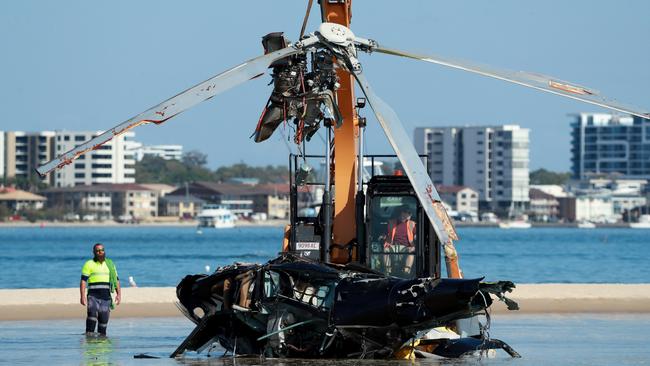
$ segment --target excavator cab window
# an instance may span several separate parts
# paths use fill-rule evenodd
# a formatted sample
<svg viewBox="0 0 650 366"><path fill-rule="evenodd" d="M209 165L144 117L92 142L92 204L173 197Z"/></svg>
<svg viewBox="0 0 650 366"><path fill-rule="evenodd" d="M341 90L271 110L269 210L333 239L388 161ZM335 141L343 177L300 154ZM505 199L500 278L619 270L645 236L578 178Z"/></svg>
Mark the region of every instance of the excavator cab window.
<svg viewBox="0 0 650 366"><path fill-rule="evenodd" d="M367 187L364 243L362 243L365 254L364 260L367 265L373 269L391 276L403 278L428 277L440 277L440 243L407 177L399 176L380 175L372 177L369 181Z"/></svg>
<svg viewBox="0 0 650 366"><path fill-rule="evenodd" d="M390 195L388 196L377 196L371 202L369 214L372 218L369 232L370 244L369 262L371 268L391 276L406 278L416 277L416 252L418 248L418 205L416 197L403 195Z"/></svg>

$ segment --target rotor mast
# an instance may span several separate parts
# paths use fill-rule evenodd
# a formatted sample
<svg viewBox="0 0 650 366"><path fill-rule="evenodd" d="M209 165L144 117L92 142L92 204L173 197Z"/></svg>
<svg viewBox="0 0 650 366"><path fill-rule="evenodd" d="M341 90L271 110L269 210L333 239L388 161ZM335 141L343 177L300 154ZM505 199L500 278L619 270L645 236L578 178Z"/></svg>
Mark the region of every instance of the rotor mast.
<svg viewBox="0 0 650 366"><path fill-rule="evenodd" d="M346 245L356 237L355 210L356 176L355 172L357 157L357 146L359 133L357 113L355 109L354 78L350 73L338 68L337 73L339 80L340 86L337 92L337 103L344 121L341 127L334 129L334 162L333 176L334 188L333 235L332 243L336 244L330 248L330 261L334 263L347 263L349 259L348 249L341 249L341 245ZM320 0L322 22L337 23L349 28L351 21L351 8L352 0ZM357 260L358 253L352 252L352 260Z"/></svg>

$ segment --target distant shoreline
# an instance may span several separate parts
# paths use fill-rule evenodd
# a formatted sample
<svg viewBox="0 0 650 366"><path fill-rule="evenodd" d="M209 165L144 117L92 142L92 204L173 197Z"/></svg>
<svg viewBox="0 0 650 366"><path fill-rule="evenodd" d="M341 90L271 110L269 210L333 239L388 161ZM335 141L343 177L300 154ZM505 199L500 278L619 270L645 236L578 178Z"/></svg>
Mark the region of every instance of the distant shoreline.
<svg viewBox="0 0 650 366"><path fill-rule="evenodd" d="M49 221L27 222L23 221L5 222L0 222L0 228L47 227L114 227L135 228L140 227L144 228L149 227L196 227L198 223L193 221L148 221L135 224L129 223L120 223L113 221L108 221L98 222L94 221L82 222L53 222ZM236 227L284 227L290 223L286 220L247 221L245 220L240 220L236 222ZM457 222L453 224L459 228L473 227L476 228L499 228L498 223L464 222ZM577 228L577 223L531 223L533 228ZM629 223L612 223L610 224L596 224L597 228L629 229ZM525 231L525 229L503 229L506 230Z"/></svg>
<svg viewBox="0 0 650 366"><path fill-rule="evenodd" d="M532 228L578 228L578 223L557 223L535 222L531 222ZM499 224L495 223L485 222L487 223L479 222L454 222L454 226L459 227L480 227L495 228L499 228ZM629 223L599 223L595 224L597 228L614 228L623 229L630 228ZM523 230L521 229L506 229L509 230Z"/></svg>
<svg viewBox="0 0 650 366"><path fill-rule="evenodd" d="M48 221L26 222L0 222L0 229L5 228L22 228L33 227L37 228L58 227L81 228L92 227L109 227L132 228L163 227L197 227L198 223L195 221L187 221L183 222L179 221L171 222L143 222L135 224L129 223L120 223L113 221L108 221L98 222L94 221L82 222L52 222ZM283 227L290 223L285 220L271 220L251 222L252 221L238 220L235 227ZM204 230L211 230L205 227Z"/></svg>
<svg viewBox="0 0 650 366"><path fill-rule="evenodd" d="M650 313L650 284L521 284L508 296L520 304L520 311L508 311L503 302L495 301L491 313L515 315L521 314L582 313ZM79 304L79 288L63 288L61 289L0 289L0 321L19 320L37 320L71 318L84 319L86 308ZM123 303L116 308L110 317L155 317L182 316L175 305L177 301L174 287L141 287L123 289Z"/></svg>

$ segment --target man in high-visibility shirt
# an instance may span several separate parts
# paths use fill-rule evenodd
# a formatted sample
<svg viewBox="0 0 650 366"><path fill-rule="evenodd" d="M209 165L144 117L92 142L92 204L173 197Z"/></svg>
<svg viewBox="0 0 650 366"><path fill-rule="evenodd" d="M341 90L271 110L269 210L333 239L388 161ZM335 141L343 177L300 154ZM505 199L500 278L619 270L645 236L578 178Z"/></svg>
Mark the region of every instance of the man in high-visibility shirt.
<svg viewBox="0 0 650 366"><path fill-rule="evenodd" d="M416 230L415 231L416 223L411 218L411 212L407 205L399 206L399 217L388 222L386 238L384 244L384 249L391 253L400 253L396 259L400 259L404 264L403 270L401 272L397 268L396 273L392 273L393 269L391 266L391 254L385 256L386 273L393 275L394 274L411 276L414 259L415 246L414 241Z"/></svg>
<svg viewBox="0 0 650 366"><path fill-rule="evenodd" d="M120 304L121 300L121 289L115 266L112 261L105 256L105 249L102 243L98 243L93 246L94 258L85 263L82 269L80 285L80 304L87 307L86 332L87 335L92 335L97 325L97 332L101 335L106 335L106 331L108 323L111 308L113 307L112 301L111 292L116 291L115 304ZM86 297L86 287L88 292Z"/></svg>

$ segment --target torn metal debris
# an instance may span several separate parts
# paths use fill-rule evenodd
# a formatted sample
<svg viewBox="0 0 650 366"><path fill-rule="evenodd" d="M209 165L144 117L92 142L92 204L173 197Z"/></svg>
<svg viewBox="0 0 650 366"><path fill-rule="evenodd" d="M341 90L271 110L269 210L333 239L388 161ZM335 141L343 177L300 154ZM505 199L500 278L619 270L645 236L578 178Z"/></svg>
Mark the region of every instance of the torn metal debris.
<svg viewBox="0 0 650 366"><path fill-rule="evenodd" d="M339 265L320 263L285 254L264 264L236 264L220 268L211 275L188 275L177 286L179 308L197 326L170 356L174 357L187 350L200 351L216 342L235 355L262 355L267 357L336 358L364 358L379 359L392 358L416 340L424 342L421 347L414 347L416 357L423 357L425 353L448 357L459 357L467 353L489 348L506 348L502 341L481 342L481 338L463 339L422 337L437 327L452 326L456 320L472 317L485 311L493 302L491 295L502 298L515 287L510 281L485 283L478 279L453 279L431 278L402 279L388 276L357 265Z"/></svg>

